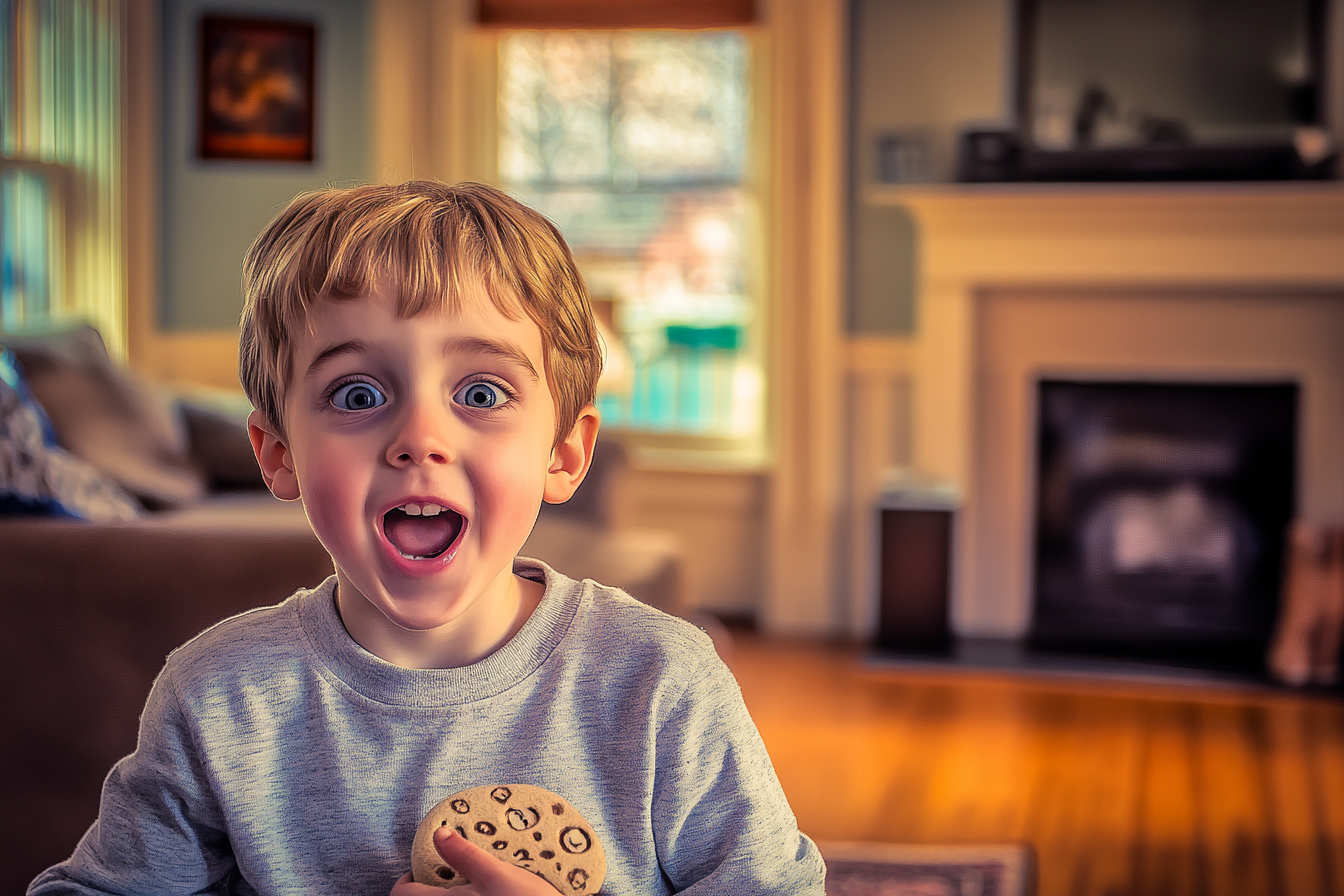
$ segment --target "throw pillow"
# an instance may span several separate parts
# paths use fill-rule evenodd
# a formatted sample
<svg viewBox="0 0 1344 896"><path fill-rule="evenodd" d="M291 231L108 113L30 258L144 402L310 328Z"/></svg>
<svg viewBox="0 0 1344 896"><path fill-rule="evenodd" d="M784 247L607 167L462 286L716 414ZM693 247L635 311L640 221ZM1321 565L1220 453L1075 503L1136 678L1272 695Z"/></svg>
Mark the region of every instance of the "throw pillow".
<svg viewBox="0 0 1344 896"><path fill-rule="evenodd" d="M190 458L184 426L171 397L156 392L112 364L97 330L86 326L61 333L39 337L5 337L3 341L19 359L33 396L48 414L61 447L104 472L151 509L183 507L199 501L205 490L205 479Z"/></svg>
<svg viewBox="0 0 1344 896"><path fill-rule="evenodd" d="M246 425L246 417L203 405L194 401L181 399L179 406L186 428L193 456L207 477L211 489L215 491L261 489L266 487L251 446Z"/></svg>
<svg viewBox="0 0 1344 896"><path fill-rule="evenodd" d="M14 355L0 348L0 514L40 513L61 515L101 522L131 519L141 513L138 503L114 482L86 463L68 454L56 444L51 425L41 407L33 400Z"/></svg>

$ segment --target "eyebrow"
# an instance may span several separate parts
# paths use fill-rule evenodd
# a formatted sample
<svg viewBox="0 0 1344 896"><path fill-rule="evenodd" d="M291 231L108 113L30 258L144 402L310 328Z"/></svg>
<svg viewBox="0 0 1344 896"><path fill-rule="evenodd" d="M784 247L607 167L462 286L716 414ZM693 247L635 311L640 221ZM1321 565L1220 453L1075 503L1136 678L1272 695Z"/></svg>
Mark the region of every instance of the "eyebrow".
<svg viewBox="0 0 1344 896"><path fill-rule="evenodd" d="M456 352L498 357L509 362L524 372L534 381L539 381L540 378L535 368L522 349L510 342L478 337L455 337L446 341L444 347L445 353Z"/></svg>
<svg viewBox="0 0 1344 896"><path fill-rule="evenodd" d="M317 354L306 370L303 380L310 379L322 365L333 358L346 354L359 354L364 352L368 347L364 341L356 339L357 340L349 340L330 346Z"/></svg>

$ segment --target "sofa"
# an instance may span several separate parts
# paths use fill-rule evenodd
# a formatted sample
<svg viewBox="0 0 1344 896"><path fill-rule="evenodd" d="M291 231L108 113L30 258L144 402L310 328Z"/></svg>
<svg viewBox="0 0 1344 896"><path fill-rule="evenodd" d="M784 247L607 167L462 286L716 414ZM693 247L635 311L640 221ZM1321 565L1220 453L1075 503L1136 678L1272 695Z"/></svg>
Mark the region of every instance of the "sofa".
<svg viewBox="0 0 1344 896"><path fill-rule="evenodd" d="M264 487L246 435L246 401L239 396L196 389L170 391L113 364L97 331L82 327L38 335L0 335L21 381L0 387L0 467L0 603L7 621L0 628L0 673L6 683L0 756L0 893L21 892L37 872L68 855L96 815L102 780L115 762L134 748L139 715L153 679L170 650L224 617L275 602L332 574L332 562L308 526L301 504L276 501ZM618 527L611 510L626 463L619 442L601 439L591 475L568 505L545 506L524 552L574 576L597 578L674 614L686 611L681 547L672 533ZM42 429L44 442L4 453L6 424L12 438L21 414ZM13 486L25 476L43 492L43 474L58 496ZM41 453L46 468L18 470Z"/></svg>

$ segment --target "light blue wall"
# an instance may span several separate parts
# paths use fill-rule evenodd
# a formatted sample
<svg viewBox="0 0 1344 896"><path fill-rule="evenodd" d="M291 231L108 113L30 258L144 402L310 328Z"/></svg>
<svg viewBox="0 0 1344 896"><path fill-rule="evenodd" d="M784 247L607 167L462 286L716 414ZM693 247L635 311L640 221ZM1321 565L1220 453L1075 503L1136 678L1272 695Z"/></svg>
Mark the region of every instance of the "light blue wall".
<svg viewBox="0 0 1344 896"><path fill-rule="evenodd" d="M371 0L276 0L264 3L229 0L163 0L163 144L162 149L160 325L169 331L236 329L241 309L240 262L248 246L275 213L299 192L333 184L345 185L370 179L370 82L368 39ZM315 159L311 164L204 160L195 158L197 74L200 16L205 12L314 21L317 26Z"/></svg>

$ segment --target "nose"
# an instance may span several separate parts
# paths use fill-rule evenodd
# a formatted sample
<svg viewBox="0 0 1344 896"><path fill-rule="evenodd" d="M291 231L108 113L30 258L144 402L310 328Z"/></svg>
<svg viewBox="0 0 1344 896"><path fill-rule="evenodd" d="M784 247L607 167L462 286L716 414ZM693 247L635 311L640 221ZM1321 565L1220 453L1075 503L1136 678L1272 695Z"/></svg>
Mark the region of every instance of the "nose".
<svg viewBox="0 0 1344 896"><path fill-rule="evenodd" d="M456 460L457 454L453 429L455 418L439 399L418 398L406 402L397 418L397 428L387 448L386 461L394 467L424 464L449 464Z"/></svg>

